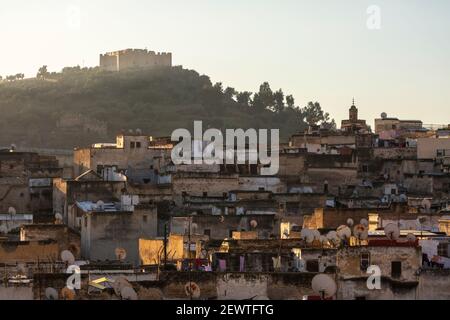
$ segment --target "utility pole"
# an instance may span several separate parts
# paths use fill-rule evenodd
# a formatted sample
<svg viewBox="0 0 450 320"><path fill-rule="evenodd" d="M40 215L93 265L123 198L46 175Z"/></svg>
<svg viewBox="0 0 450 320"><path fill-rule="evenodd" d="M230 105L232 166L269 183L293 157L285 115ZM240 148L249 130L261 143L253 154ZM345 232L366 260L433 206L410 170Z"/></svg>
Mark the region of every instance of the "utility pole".
<svg viewBox="0 0 450 320"><path fill-rule="evenodd" d="M167 222L164 226L164 270L167 270L167 231L168 233Z"/></svg>
<svg viewBox="0 0 450 320"><path fill-rule="evenodd" d="M192 216L189 217L188 243L188 272L189 286L189 290L190 300L192 300L192 291L191 276L191 272L192 268L191 261L190 247L191 243L191 232Z"/></svg>

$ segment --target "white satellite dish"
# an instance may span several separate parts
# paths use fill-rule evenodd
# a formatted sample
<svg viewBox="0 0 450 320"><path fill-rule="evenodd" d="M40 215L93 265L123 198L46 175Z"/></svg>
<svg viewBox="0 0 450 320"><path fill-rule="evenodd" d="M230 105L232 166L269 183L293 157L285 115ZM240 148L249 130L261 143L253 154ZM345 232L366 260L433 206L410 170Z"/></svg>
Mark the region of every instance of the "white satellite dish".
<svg viewBox="0 0 450 320"><path fill-rule="evenodd" d="M317 229L313 229L315 230L312 230L312 235L313 233L314 240L320 240L321 235L319 231Z"/></svg>
<svg viewBox="0 0 450 320"><path fill-rule="evenodd" d="M69 250L65 250L61 252L61 260L64 262L68 263L69 265L73 265L75 261L75 258L73 254Z"/></svg>
<svg viewBox="0 0 450 320"><path fill-rule="evenodd" d="M55 289L50 287L45 290L45 296L47 300L58 300L59 298L58 291Z"/></svg>
<svg viewBox="0 0 450 320"><path fill-rule="evenodd" d="M336 231L330 231L326 236L330 243L331 243L335 246L339 245L340 241L340 239L337 234Z"/></svg>
<svg viewBox="0 0 450 320"><path fill-rule="evenodd" d="M258 224L259 223L255 220L251 220L250 225L253 229L257 228Z"/></svg>
<svg viewBox="0 0 450 320"><path fill-rule="evenodd" d="M323 245L327 245L329 242L328 238L325 236L321 235L319 239L320 243Z"/></svg>
<svg viewBox="0 0 450 320"><path fill-rule="evenodd" d="M8 214L13 215L17 214L16 213L16 209L13 207L9 207L8 210Z"/></svg>
<svg viewBox="0 0 450 320"><path fill-rule="evenodd" d="M428 213L431 208L431 201L427 199L425 199L421 202L421 206L425 209L425 211Z"/></svg>
<svg viewBox="0 0 450 320"><path fill-rule="evenodd" d="M184 288L187 296L190 297L197 299L200 298L201 292L200 287L194 282L190 282L186 283Z"/></svg>
<svg viewBox="0 0 450 320"><path fill-rule="evenodd" d="M119 261L123 261L125 260L127 255L126 251L127 250L123 248L119 248L119 247L115 249L116 260L117 259Z"/></svg>
<svg viewBox="0 0 450 320"><path fill-rule="evenodd" d="M369 223L367 219L364 218L360 220L360 224L366 227L370 226L369 225Z"/></svg>
<svg viewBox="0 0 450 320"><path fill-rule="evenodd" d="M55 224L62 224L63 222L63 217L60 213L56 213L55 216Z"/></svg>
<svg viewBox="0 0 450 320"><path fill-rule="evenodd" d="M354 227L353 232L354 236L359 240L367 240L368 238L368 231L367 227L362 224L359 224Z"/></svg>
<svg viewBox="0 0 450 320"><path fill-rule="evenodd" d="M354 224L354 220L351 218L347 219L347 222L346 222L349 227L352 227Z"/></svg>
<svg viewBox="0 0 450 320"><path fill-rule="evenodd" d="M97 201L96 205L96 209L99 210L103 210L104 206L104 202L100 200L98 201Z"/></svg>
<svg viewBox="0 0 450 320"><path fill-rule="evenodd" d="M400 235L400 231L397 225L393 223L390 223L385 226L384 231L387 238L391 240L396 240L398 239Z"/></svg>
<svg viewBox="0 0 450 320"><path fill-rule="evenodd" d="M351 237L351 230L348 226L344 225L342 225L338 227L336 231L338 237L343 240Z"/></svg>
<svg viewBox="0 0 450 320"><path fill-rule="evenodd" d="M407 236L408 243L409 242L415 243L417 239L415 235L411 233L410 232Z"/></svg>
<svg viewBox="0 0 450 320"><path fill-rule="evenodd" d="M336 293L337 289L337 287L336 283L333 278L326 274L317 274L312 280L312 281L311 285L314 292L321 295L322 298L329 298L333 297Z"/></svg>
<svg viewBox="0 0 450 320"><path fill-rule="evenodd" d="M314 240L314 234L312 230L308 229L302 229L301 233L300 234L301 238L308 243L312 243Z"/></svg>
<svg viewBox="0 0 450 320"><path fill-rule="evenodd" d="M131 285L125 277L121 276L116 279L115 279L113 284L112 286L114 290L116 295L121 296L121 293L124 288L129 287L133 288L132 287Z"/></svg>
<svg viewBox="0 0 450 320"><path fill-rule="evenodd" d="M224 215L223 217L222 214L219 218L219 222L222 223L225 221Z"/></svg>
<svg viewBox="0 0 450 320"><path fill-rule="evenodd" d="M138 296L136 292L132 287L126 286L127 287L123 287L120 292L121 298L124 300L138 300Z"/></svg>
<svg viewBox="0 0 450 320"><path fill-rule="evenodd" d="M142 130L138 128L136 130L136 134L141 135L142 134Z"/></svg>

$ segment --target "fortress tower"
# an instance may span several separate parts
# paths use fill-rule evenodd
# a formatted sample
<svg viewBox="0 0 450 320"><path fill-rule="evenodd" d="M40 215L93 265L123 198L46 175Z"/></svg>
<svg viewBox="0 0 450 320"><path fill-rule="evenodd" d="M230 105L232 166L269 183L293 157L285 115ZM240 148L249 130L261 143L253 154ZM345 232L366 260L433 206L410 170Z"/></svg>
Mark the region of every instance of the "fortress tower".
<svg viewBox="0 0 450 320"><path fill-rule="evenodd" d="M144 49L128 49L120 51L110 52L100 55L100 69L106 71L118 71L137 68L149 68L161 66L170 67L172 66L172 53L158 53Z"/></svg>

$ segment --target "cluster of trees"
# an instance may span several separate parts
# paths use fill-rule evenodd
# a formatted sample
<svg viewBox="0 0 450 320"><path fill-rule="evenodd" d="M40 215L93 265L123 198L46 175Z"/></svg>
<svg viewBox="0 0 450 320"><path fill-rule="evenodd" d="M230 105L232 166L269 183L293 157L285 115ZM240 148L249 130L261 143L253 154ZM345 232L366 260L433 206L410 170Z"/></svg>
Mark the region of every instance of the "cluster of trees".
<svg viewBox="0 0 450 320"><path fill-rule="evenodd" d="M303 107L298 106L293 96L285 94L282 89L272 90L268 82L262 83L256 92L238 91L230 87L223 88L222 83L213 84L208 76L199 74L193 70L187 70L180 67L108 72L95 68L66 67L60 72L49 72L47 66L43 66L37 71L36 78L21 82L12 81L0 87L0 144L8 145L13 142L24 145L57 148L69 148L114 138L115 134L123 129L141 128L146 133L156 136L166 136L171 134L174 129L183 128L192 129L194 120L202 120L205 126L217 128L221 130L232 128L280 129L280 137L285 141L294 133L303 131L310 125L318 124L332 128L334 124L328 113L324 112L318 102L309 102ZM98 136L91 132L82 133L82 127L74 134L56 125L61 117L66 114L81 114L106 123L108 128L108 137Z"/></svg>
<svg viewBox="0 0 450 320"><path fill-rule="evenodd" d="M214 84L213 88L226 99L233 100L242 107L252 108L255 112L270 111L276 114L281 114L287 111L296 113L300 122L304 121L309 125L321 125L329 129L332 129L336 127L334 119L331 119L329 113L322 110L319 102L310 102L303 108L295 105L295 98L291 95L285 95L281 88L275 91L272 90L269 83L265 82L260 85L258 92L254 93L247 91L239 92L230 86L224 89L221 82Z"/></svg>
<svg viewBox="0 0 450 320"><path fill-rule="evenodd" d="M2 76L0 76L0 81L1 81L5 80L10 82L18 80L23 80L25 76L23 73L17 73L19 74L5 76L4 80Z"/></svg>

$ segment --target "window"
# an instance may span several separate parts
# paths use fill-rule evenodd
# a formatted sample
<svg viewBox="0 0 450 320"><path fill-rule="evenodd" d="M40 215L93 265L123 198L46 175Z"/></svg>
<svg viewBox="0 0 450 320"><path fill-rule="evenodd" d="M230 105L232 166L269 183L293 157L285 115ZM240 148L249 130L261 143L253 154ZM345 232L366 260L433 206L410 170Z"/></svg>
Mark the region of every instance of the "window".
<svg viewBox="0 0 450 320"><path fill-rule="evenodd" d="M319 261L315 259L316 260L307 260L306 263L306 270L309 272L319 272Z"/></svg>
<svg viewBox="0 0 450 320"><path fill-rule="evenodd" d="M370 264L370 253L368 252L362 252L360 258L360 267L361 271L367 271L368 268Z"/></svg>
<svg viewBox="0 0 450 320"><path fill-rule="evenodd" d="M368 173L369 171L369 166L367 165L363 165L362 168L363 173Z"/></svg>
<svg viewBox="0 0 450 320"><path fill-rule="evenodd" d="M136 142L136 148L141 148L141 142Z"/></svg>
<svg viewBox="0 0 450 320"><path fill-rule="evenodd" d="M392 261L391 264L391 276L394 278L399 278L401 277L402 269L402 265L401 261Z"/></svg>
<svg viewBox="0 0 450 320"><path fill-rule="evenodd" d="M205 229L204 231L204 235L208 236L209 238L211 235L211 230L209 229Z"/></svg>
<svg viewBox="0 0 450 320"><path fill-rule="evenodd" d="M438 256L444 257L448 258L449 257L448 253L448 249L449 245L448 243L439 243L438 248Z"/></svg>
<svg viewBox="0 0 450 320"><path fill-rule="evenodd" d="M437 157L441 157L445 156L445 150L441 149L438 149L437 152Z"/></svg>
<svg viewBox="0 0 450 320"><path fill-rule="evenodd" d="M207 197L208 195L208 193L207 192L203 192L203 197Z"/></svg>
<svg viewBox="0 0 450 320"><path fill-rule="evenodd" d="M86 229L88 225L88 220L86 216L84 219L84 225Z"/></svg>
<svg viewBox="0 0 450 320"><path fill-rule="evenodd" d="M135 142L133 141L131 142L130 143L130 148L134 149L135 147Z"/></svg>
<svg viewBox="0 0 450 320"><path fill-rule="evenodd" d="M143 218L143 222L146 223L147 223L147 215L144 215Z"/></svg>

